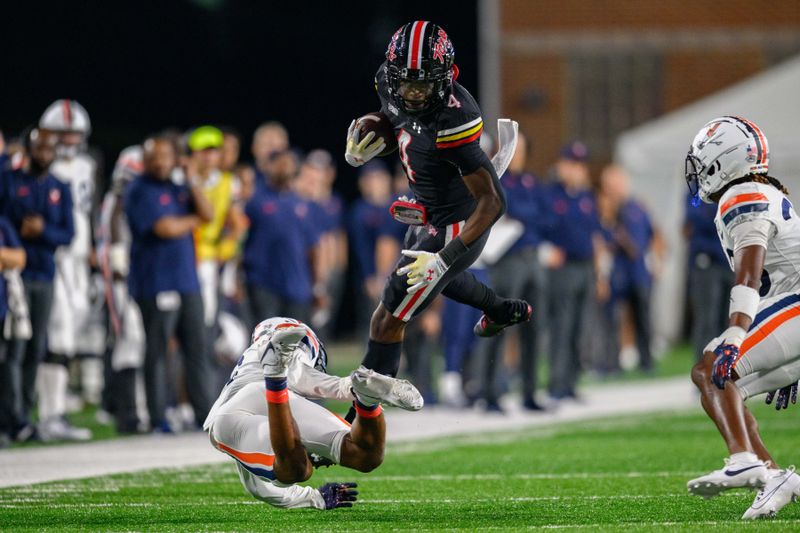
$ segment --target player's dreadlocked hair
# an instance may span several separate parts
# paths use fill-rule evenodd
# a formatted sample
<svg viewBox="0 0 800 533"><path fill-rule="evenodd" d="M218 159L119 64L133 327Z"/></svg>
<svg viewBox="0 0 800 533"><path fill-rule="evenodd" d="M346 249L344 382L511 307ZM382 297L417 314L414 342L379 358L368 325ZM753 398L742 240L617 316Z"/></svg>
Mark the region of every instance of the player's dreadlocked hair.
<svg viewBox="0 0 800 533"><path fill-rule="evenodd" d="M757 174L755 175L751 175L749 181L771 185L781 191L784 195L788 196L789 192L787 188L776 178L765 174Z"/></svg>
<svg viewBox="0 0 800 533"><path fill-rule="evenodd" d="M725 187L714 193L708 196L713 201L717 203L727 190L736 185L749 182L754 182L771 185L787 196L789 195L789 191L778 179L766 174L751 174L732 181L728 183Z"/></svg>

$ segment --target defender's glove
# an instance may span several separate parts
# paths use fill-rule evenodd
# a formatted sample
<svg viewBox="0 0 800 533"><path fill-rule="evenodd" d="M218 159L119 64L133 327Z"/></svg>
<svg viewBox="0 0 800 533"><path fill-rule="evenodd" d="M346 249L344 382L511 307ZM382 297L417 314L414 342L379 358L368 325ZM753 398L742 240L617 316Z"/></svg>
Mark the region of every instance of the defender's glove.
<svg viewBox="0 0 800 533"><path fill-rule="evenodd" d="M733 326L728 328L719 338L713 340L712 343L718 343L713 352L716 356L713 366L711 380L719 389L724 390L726 382L731 379L731 373L739 359L739 351L746 333L742 327ZM710 344L706 349L710 349Z"/></svg>
<svg viewBox="0 0 800 533"><path fill-rule="evenodd" d="M765 400L767 405L770 405L775 398L775 406L776 410L787 409L790 399L792 404L796 404L798 392L798 381L792 384L772 392L768 393Z"/></svg>
<svg viewBox="0 0 800 533"><path fill-rule="evenodd" d="M352 489L357 487L357 483L350 482L346 483L329 483L322 486L318 489L322 495L325 502L325 509L328 510L344 507L352 507L353 503L357 500L358 491Z"/></svg>
<svg viewBox="0 0 800 533"><path fill-rule="evenodd" d="M286 377L289 363L291 357L297 348L299 343L306 335L306 327L293 326L276 330L264 347L261 356L261 362L264 376L270 378L282 378Z"/></svg>
<svg viewBox="0 0 800 533"><path fill-rule="evenodd" d="M375 137L375 132L370 132L365 135L363 139L359 139L360 135L360 130L356 124L356 120L352 120L348 130L345 157L347 163L354 167L359 167L372 159L383 151L386 145L382 137L371 143Z"/></svg>
<svg viewBox="0 0 800 533"><path fill-rule="evenodd" d="M402 255L415 259L412 263L398 269L397 274L401 276L406 274L408 277L407 283L412 286L407 289L407 293L411 294L431 284L434 284L445 274L449 267L438 253L432 253L424 251L406 250L402 250Z"/></svg>

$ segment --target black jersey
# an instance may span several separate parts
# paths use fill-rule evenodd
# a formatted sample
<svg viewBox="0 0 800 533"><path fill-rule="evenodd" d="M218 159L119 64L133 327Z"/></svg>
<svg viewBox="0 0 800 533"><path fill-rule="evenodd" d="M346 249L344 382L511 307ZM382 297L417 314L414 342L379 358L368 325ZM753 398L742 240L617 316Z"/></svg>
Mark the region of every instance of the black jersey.
<svg viewBox="0 0 800 533"><path fill-rule="evenodd" d="M441 108L434 112L418 115L409 114L396 106L388 92L384 66L380 66L375 79L376 89L381 102L381 110L391 121L398 139L399 155L415 197L427 210L429 222L434 226L442 227L468 218L476 207L476 201L461 178L472 173L482 165L491 170L491 164L479 144L483 124L479 107L467 90L458 83L453 82L452 89Z"/></svg>

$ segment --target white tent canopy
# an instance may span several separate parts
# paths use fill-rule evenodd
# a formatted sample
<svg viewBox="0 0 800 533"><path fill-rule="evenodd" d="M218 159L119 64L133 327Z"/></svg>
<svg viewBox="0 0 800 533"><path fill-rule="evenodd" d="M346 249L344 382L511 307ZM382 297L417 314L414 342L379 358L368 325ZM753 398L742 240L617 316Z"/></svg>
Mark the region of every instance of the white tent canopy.
<svg viewBox="0 0 800 533"><path fill-rule="evenodd" d="M683 177L684 159L693 137L708 120L721 115L740 115L756 123L768 138L770 150L770 174L780 179L792 191L800 192L800 55L771 69L669 114L623 133L616 143L615 160L630 174L634 193L648 207L654 222L662 231L667 241L668 251L662 275L654 287L653 300L654 331L659 341L673 341L679 337L683 314L687 264L685 243L681 233L687 190Z"/></svg>

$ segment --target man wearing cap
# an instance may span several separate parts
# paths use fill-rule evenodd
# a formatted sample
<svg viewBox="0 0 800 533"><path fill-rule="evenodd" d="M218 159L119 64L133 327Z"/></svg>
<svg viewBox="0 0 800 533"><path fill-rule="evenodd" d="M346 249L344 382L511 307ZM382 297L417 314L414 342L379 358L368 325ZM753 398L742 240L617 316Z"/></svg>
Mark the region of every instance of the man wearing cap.
<svg viewBox="0 0 800 533"><path fill-rule="evenodd" d="M510 298L521 298L531 303L535 309L541 310L544 287L544 273L537 254L537 248L541 241L546 206L542 200L543 187L535 177L525 170L529 142L526 136L520 131L516 150L506 173L501 180L507 199L507 211L506 216L522 224L523 229L519 236L489 270L491 285L499 292ZM538 312L532 321L520 325L520 368L523 392L523 408L536 411L543 408L535 401L536 380L536 368L538 359L536 334L542 313ZM496 336L483 345L487 352L484 382L484 392L489 410L500 410L494 384L497 367L502 363L503 336Z"/></svg>
<svg viewBox="0 0 800 533"><path fill-rule="evenodd" d="M575 390L580 368L580 343L586 318L594 293L594 277L595 249L599 244L600 226L594 197L590 189L587 146L579 141L573 141L564 146L555 165L556 182L550 187L547 196L548 208L547 221L544 233L547 243L542 249L545 255L564 259L549 261L550 316L552 320L551 333L551 370L549 393L553 399L576 398Z"/></svg>
<svg viewBox="0 0 800 533"><path fill-rule="evenodd" d="M165 419L165 362L168 342L174 331L181 346L186 375L186 389L197 421L202 424L213 401L211 359L204 321L203 305L195 262L195 249L192 233L201 224L213 220L213 208L193 178L187 184L177 185L171 178L177 163L176 147L169 137L156 136L146 140L143 146L144 173L134 179L126 191L124 206L132 236L129 282L129 293L135 298L141 310L146 338L144 376L151 427L158 431L171 431Z"/></svg>
<svg viewBox="0 0 800 533"><path fill-rule="evenodd" d="M205 324L211 331L215 325L218 312L219 286L221 268L224 263L234 258L238 251L238 247L246 229L246 222L239 201L240 184L237 178L228 171L221 171L224 136L221 130L212 126L201 126L192 131L188 138L188 146L191 151L191 176L213 208L213 219L199 225L194 232L198 275L203 299Z"/></svg>

